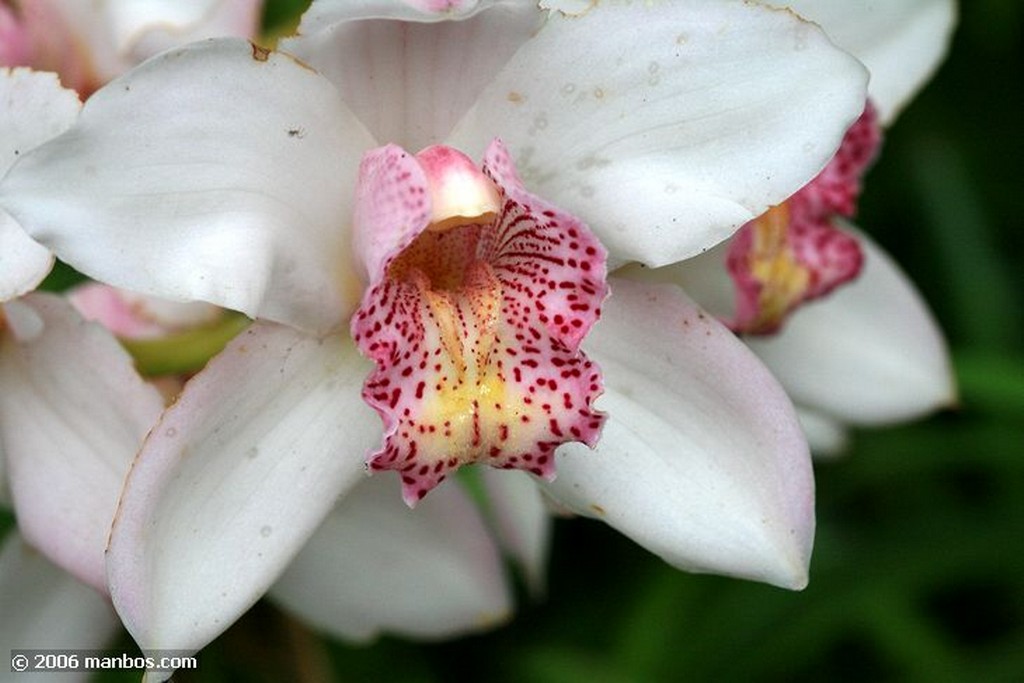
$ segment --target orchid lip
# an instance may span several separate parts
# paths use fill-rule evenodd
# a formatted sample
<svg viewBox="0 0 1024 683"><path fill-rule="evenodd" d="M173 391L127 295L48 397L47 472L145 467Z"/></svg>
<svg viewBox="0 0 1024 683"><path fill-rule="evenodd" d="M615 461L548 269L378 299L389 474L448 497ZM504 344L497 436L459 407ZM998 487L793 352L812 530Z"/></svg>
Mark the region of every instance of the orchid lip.
<svg viewBox="0 0 1024 683"><path fill-rule="evenodd" d="M550 480L554 477L554 450L565 441L595 444L605 417L590 406L603 389L599 370L578 346L600 314L600 305L607 294L605 251L582 222L525 191L500 140L493 142L480 169L459 151L437 145L413 157L393 145L367 153L361 169L356 228L363 241L384 253L366 258L371 282L351 325L359 349L378 364L364 386L364 399L380 413L385 425L384 446L367 460L371 470L394 469L402 475L404 500L411 506L460 465L479 462L506 469L522 469Z"/></svg>
<svg viewBox="0 0 1024 683"><path fill-rule="evenodd" d="M789 199L744 225L730 243L726 266L736 286L736 313L729 325L735 332L745 334L771 334L780 331L786 318L806 302L821 298L858 277L865 258L857 239L833 225L834 218L853 216L860 191L860 179L876 155L880 140L877 112L869 101L862 115L847 132L836 155L823 171Z"/></svg>

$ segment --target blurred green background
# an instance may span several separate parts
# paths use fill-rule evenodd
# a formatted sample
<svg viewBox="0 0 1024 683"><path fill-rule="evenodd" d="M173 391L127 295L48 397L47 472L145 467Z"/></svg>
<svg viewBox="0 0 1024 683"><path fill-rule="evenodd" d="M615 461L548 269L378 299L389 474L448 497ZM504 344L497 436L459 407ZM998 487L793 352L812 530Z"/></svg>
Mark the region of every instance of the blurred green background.
<svg viewBox="0 0 1024 683"><path fill-rule="evenodd" d="M1024 321L1021 311L1024 234L1020 231L1023 95L1020 68L1024 5L1016 0L970 0L961 6L961 19L947 63L890 131L880 160L868 177L858 223L892 253L921 288L949 337L961 388L961 407L913 425L856 433L851 451L845 458L817 464L818 532L809 588L798 594L751 583L679 573L600 523L578 520L557 522L547 598L535 603L523 597L514 622L489 634L429 646L388 638L368 647L352 647L320 638L263 603L200 655L200 670L179 675L183 681L261 680L438 681L624 682L629 681L1024 681ZM268 24L286 21L294 1L272 2Z"/></svg>

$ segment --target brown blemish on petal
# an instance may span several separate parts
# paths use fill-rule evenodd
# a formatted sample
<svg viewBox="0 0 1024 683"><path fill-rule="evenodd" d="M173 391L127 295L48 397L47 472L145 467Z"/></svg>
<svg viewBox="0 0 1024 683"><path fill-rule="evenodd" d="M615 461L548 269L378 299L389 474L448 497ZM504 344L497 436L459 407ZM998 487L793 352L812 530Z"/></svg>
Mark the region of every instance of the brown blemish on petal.
<svg viewBox="0 0 1024 683"><path fill-rule="evenodd" d="M265 62L268 60L271 50L260 46L251 42L253 59L260 62Z"/></svg>
<svg viewBox="0 0 1024 683"><path fill-rule="evenodd" d="M596 514L600 516L604 516L606 514L606 510L601 506L595 503L590 505L590 510Z"/></svg>
<svg viewBox="0 0 1024 683"><path fill-rule="evenodd" d="M515 104L520 104L525 101L525 97L521 93L514 91L510 91L507 96L507 100Z"/></svg>

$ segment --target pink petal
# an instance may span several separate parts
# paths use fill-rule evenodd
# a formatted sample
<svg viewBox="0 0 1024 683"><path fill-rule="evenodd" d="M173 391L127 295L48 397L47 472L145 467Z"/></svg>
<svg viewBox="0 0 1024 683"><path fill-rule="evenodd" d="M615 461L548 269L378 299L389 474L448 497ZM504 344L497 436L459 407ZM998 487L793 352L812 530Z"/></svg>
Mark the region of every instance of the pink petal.
<svg viewBox="0 0 1024 683"><path fill-rule="evenodd" d="M743 226L731 242L725 264L736 285L736 313L731 325L734 330L744 333L763 334L777 332L784 320L800 305L826 295L857 276L863 264L863 255L856 238L833 226L835 216L853 216L861 189L861 177L875 157L881 141L881 136L876 109L869 103L860 117L848 130L836 155L821 173L788 200Z"/></svg>
<svg viewBox="0 0 1024 683"><path fill-rule="evenodd" d="M66 301L52 294L33 293L6 305L9 329L0 336L0 436L9 467L8 475L20 528L26 539L54 562L98 590L106 592L105 546L124 479L144 437L161 413L164 404L157 390L140 379L129 356L103 327L83 321Z"/></svg>
<svg viewBox="0 0 1024 683"><path fill-rule="evenodd" d="M433 215L433 190L446 175L435 151L424 165L392 146L369 154L364 165L356 223L372 284L351 326L360 349L378 364L363 393L385 422L384 448L370 458L371 467L403 472L403 495L411 505L459 465L478 460L499 467L524 469L548 478L554 477L552 451L567 439L594 444L603 418L589 407L600 390L599 372L577 347L598 317L607 289L604 283L605 251L582 223L524 190L503 146L497 141L489 148L478 186L496 186L501 198L501 215L450 228L449 219ZM455 161L460 179L466 171L462 161ZM473 184L464 177L457 185Z"/></svg>

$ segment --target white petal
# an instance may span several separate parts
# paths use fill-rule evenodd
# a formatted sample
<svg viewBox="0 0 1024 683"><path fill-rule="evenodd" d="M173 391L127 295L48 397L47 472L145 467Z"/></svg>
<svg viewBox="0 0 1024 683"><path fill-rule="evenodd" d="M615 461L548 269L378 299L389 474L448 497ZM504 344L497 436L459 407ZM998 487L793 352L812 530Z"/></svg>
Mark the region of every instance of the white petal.
<svg viewBox="0 0 1024 683"><path fill-rule="evenodd" d="M98 325L84 322L67 301L55 295L35 293L5 305L11 330L0 338L0 435L9 468L8 475L18 523L26 540L57 564L100 591L106 591L104 551L125 475L145 436L164 408L158 390L144 382L134 369L132 360L108 331Z"/></svg>
<svg viewBox="0 0 1024 683"><path fill-rule="evenodd" d="M9 509L12 507L12 502L7 474L6 456L3 449L3 441L0 437L0 508Z"/></svg>
<svg viewBox="0 0 1024 683"><path fill-rule="evenodd" d="M850 52L864 63L871 73L869 93L879 111L883 124L890 125L906 104L931 77L946 54L956 20L955 0L862 0L858 2L837 2L833 0L787 0L779 3L788 5L805 17L821 25L837 45Z"/></svg>
<svg viewBox="0 0 1024 683"><path fill-rule="evenodd" d="M143 648L197 650L217 636L258 599L284 569L332 507L337 496L363 478L366 452L381 440L380 420L361 400L361 383L369 369L347 337L337 335L318 340L277 324L255 323L194 377L151 434L130 473L113 528L108 555L108 574L113 601L132 635Z"/></svg>
<svg viewBox="0 0 1024 683"><path fill-rule="evenodd" d="M692 0L673 3L599 3L577 18L554 13L537 36L521 48L456 128L450 143L471 154L479 153L493 136L501 137L511 149L526 187L586 221L619 261L633 259L657 266L691 256L722 240L747 221L795 191L815 175L834 154L845 130L863 110L866 77L862 65L830 44L820 29L788 13L749 4Z"/></svg>
<svg viewBox="0 0 1024 683"><path fill-rule="evenodd" d="M908 420L956 402L956 392L950 361L944 339L920 294L887 254L861 233L861 242L866 262L859 278L820 301L808 304L795 313L778 336L748 339L750 346L777 376L795 402L853 424L872 425Z"/></svg>
<svg viewBox="0 0 1024 683"><path fill-rule="evenodd" d="M205 42L162 54L92 96L74 129L23 157L0 186L0 200L31 235L81 271L110 284L175 300L202 300L306 329L322 330L341 325L360 295L349 264L348 229L351 198L360 156L371 141L327 80L285 55L264 52L241 40L226 39Z"/></svg>
<svg viewBox="0 0 1024 683"><path fill-rule="evenodd" d="M521 471L510 471L481 467L479 473L483 482L498 538L503 548L519 565L528 586L534 594L542 594L545 588L547 567L552 533L552 518L548 507L533 478Z"/></svg>
<svg viewBox="0 0 1024 683"><path fill-rule="evenodd" d="M391 11L383 12L348 1L333 5L331 13L319 2L317 16L304 16L302 28L310 34L282 42L282 48L305 60L331 79L354 111L381 143L394 143L414 153L431 144L440 143L512 55L538 28L544 15L530 2L503 3L463 21L424 23L448 15L428 14L391 2ZM407 20L350 20L355 17L383 15ZM328 24L330 29L313 33L309 27Z"/></svg>
<svg viewBox="0 0 1024 683"><path fill-rule="evenodd" d="M0 70L0 177L21 156L34 147L61 133L73 124L81 106L75 92L62 88L54 73L33 72L27 69ZM31 290L47 275L54 259L47 249L33 241L9 215L0 210L0 301L5 301Z"/></svg>
<svg viewBox="0 0 1024 683"><path fill-rule="evenodd" d="M511 605L499 553L476 507L459 486L449 481L411 510L402 502L398 478L378 473L346 495L271 591L275 600L318 627L334 635L351 640L368 640L383 632L415 638L438 638L462 634L493 626L507 618Z"/></svg>
<svg viewBox="0 0 1024 683"><path fill-rule="evenodd" d="M585 344L604 371L606 394L598 405L610 415L596 451L570 445L560 452L557 481L546 487L555 499L584 515L600 518L676 566L693 571L723 573L792 588L804 587L813 537L813 477L808 449L792 407L781 388L747 348L724 327L689 301L678 287L615 280L601 320Z"/></svg>
<svg viewBox="0 0 1024 683"><path fill-rule="evenodd" d="M0 302L10 300L34 289L46 276L51 270L54 260L49 250L32 240L13 219L0 209Z"/></svg>
<svg viewBox="0 0 1024 683"><path fill-rule="evenodd" d="M535 6L534 0L315 0L302 16L298 33L308 35L332 26L338 23L361 19L380 18L421 22L438 22L465 19L495 5L514 5Z"/></svg>
<svg viewBox="0 0 1024 683"><path fill-rule="evenodd" d="M847 430L841 422L810 409L797 406L797 411L801 426L806 436L813 455L817 459L825 459L837 457L845 453L849 445L849 435Z"/></svg>
<svg viewBox="0 0 1024 683"><path fill-rule="evenodd" d="M726 258L731 242L727 241L716 246L699 255L684 261L657 268L649 268L640 264L629 264L615 271L615 275L642 282L675 284L683 288L687 294L701 307L722 320L732 319L735 307L735 286L726 267Z"/></svg>
<svg viewBox="0 0 1024 683"><path fill-rule="evenodd" d="M206 38L231 36L256 37L262 0L111 0L107 5L110 27L119 52L130 55L138 61L171 47Z"/></svg>
<svg viewBox="0 0 1024 683"><path fill-rule="evenodd" d="M110 645L118 631L119 623L109 603L93 589L81 583L51 563L14 533L10 533L5 540L0 555L0 650L6 655L11 649L97 649ZM90 677L89 671L61 676L47 675L46 680L84 681ZM10 670L4 662L4 671L0 675L1 680L21 680L26 677L6 673Z"/></svg>
<svg viewBox="0 0 1024 683"><path fill-rule="evenodd" d="M37 72L22 68L10 70L0 68L0 175L4 172L21 156L34 147L62 133L73 124L82 106L75 92L61 87L56 75L51 73Z"/></svg>

